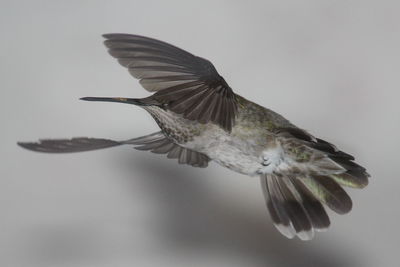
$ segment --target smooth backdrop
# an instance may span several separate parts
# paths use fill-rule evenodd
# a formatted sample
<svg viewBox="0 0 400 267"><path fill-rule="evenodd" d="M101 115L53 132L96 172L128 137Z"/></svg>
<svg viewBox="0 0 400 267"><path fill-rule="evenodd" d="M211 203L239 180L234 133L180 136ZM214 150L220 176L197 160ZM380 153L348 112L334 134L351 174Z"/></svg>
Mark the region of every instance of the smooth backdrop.
<svg viewBox="0 0 400 267"><path fill-rule="evenodd" d="M105 266L109 267L142 266L314 266L336 267L353 266L398 266L399 250L399 195L400 69L400 5L398 1L207 1L10 1L0 0L0 80L1 88L0 109L0 266L11 267ZM42 138L85 136L121 139L136 137L159 130L151 117L138 107L108 103L93 103L78 101L82 96L115 96L142 97L149 94L105 51L100 34L114 32L141 34L167 41L212 61L236 93L281 113L297 125L351 153L371 174L370 184L365 190L349 190L354 202L353 211L344 217L331 213L332 225L328 232L318 234L313 241L288 240L276 231L267 213L258 179L236 174L213 163L205 170L180 165L164 156L122 147L80 154L50 155L29 152L16 146L16 141L32 141Z"/></svg>

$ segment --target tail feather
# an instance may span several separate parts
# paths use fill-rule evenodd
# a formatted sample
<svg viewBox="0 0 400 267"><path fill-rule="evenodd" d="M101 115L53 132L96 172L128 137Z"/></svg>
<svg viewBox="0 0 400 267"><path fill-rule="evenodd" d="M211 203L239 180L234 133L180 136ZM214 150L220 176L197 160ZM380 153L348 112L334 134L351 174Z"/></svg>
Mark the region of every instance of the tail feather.
<svg viewBox="0 0 400 267"><path fill-rule="evenodd" d="M288 179L288 177L279 177L275 176L275 183L283 196L284 200L284 206L286 207L286 211L299 238L303 240L309 240L313 238L314 232L312 227L312 223L302 203L302 199L296 190L292 187L293 185Z"/></svg>
<svg viewBox="0 0 400 267"><path fill-rule="evenodd" d="M310 176L302 177L298 178L313 195L320 201L326 205L332 210L339 214L344 214L349 212L352 207L352 203L351 199L341 186L328 176L318 176Z"/></svg>
<svg viewBox="0 0 400 267"><path fill-rule="evenodd" d="M341 185L349 187L358 188L363 188L368 185L368 179L370 176L366 171L366 169L353 161L354 160L338 157L331 157L331 159L344 168L346 171L340 174L335 174L331 176L335 181Z"/></svg>
<svg viewBox="0 0 400 267"><path fill-rule="evenodd" d="M352 171L347 171L347 172L340 174L335 174L328 177L330 177L336 181L334 182L336 182L342 186L344 186L354 188L363 188L367 186L368 184L368 179L369 175L366 173L355 173Z"/></svg>
<svg viewBox="0 0 400 267"><path fill-rule="evenodd" d="M332 178L325 176L294 177L285 175L269 174L261 176L261 181L268 208L275 226L284 235L289 238L297 236L302 240L309 240L313 238L315 231L322 231L326 229L330 226L330 220L322 204L324 204L334 211L341 214L351 211L352 203L350 198L347 194Z"/></svg>
<svg viewBox="0 0 400 267"><path fill-rule="evenodd" d="M270 214L275 226L281 234L285 236L290 239L296 235L296 230L295 230L288 214L287 213L285 205L285 199L277 186L275 178L271 175L264 175L260 178L263 191Z"/></svg>
<svg viewBox="0 0 400 267"><path fill-rule="evenodd" d="M273 174L261 176L261 181L268 208L275 226L282 234L289 238L297 236L302 240L309 240L313 238L315 231L321 231L329 227L330 221L328 216L323 206L298 179L286 176L280 176Z"/></svg>
<svg viewBox="0 0 400 267"><path fill-rule="evenodd" d="M297 200L302 203L303 207L307 214L312 224L313 228L317 231L322 231L327 229L330 225L330 221L329 217L326 212L325 209L319 200L314 197L301 182L296 179L291 177L287 177L286 182L288 186L296 197Z"/></svg>

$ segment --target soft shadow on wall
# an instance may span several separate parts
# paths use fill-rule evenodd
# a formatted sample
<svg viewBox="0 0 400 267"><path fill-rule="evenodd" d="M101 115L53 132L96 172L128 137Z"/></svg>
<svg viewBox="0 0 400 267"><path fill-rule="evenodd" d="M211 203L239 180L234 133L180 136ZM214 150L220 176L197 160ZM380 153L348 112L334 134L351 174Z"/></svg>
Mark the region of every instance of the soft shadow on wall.
<svg viewBox="0 0 400 267"><path fill-rule="evenodd" d="M121 168L128 168L133 173L139 173L143 175L132 177L131 186L139 183L144 187L149 197L156 199L154 203L161 203L156 209L155 220L152 226L162 242L169 246L173 244L177 250L191 250L201 253L234 255L249 262L253 266L322 266L327 267L350 266L363 266L362 259L344 248L351 240L344 240L339 244L325 239L325 244L318 244L316 240L309 242L304 242L297 239L289 240L282 236L276 234L276 230L270 221L266 221L266 216L255 211L249 216L244 216L232 203L214 203L217 198L211 195L213 191L204 176L214 175L206 171L189 171L192 169L179 166L172 160L159 160L157 165L135 152L129 157L120 160Z"/></svg>

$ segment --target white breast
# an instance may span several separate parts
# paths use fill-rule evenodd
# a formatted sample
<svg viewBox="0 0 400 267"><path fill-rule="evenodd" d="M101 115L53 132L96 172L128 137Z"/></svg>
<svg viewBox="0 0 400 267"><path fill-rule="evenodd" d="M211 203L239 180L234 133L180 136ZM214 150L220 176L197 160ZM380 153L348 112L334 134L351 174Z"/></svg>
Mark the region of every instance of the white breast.
<svg viewBox="0 0 400 267"><path fill-rule="evenodd" d="M265 173L272 173L282 161L282 156L283 152L281 148L276 148L263 151L260 148L255 142L250 139L244 139L229 135L216 131L218 132L213 132L212 137L209 133L205 136L196 137L196 139L191 142L184 144L185 147L198 151L205 154L218 164L237 172L248 175L253 176Z"/></svg>

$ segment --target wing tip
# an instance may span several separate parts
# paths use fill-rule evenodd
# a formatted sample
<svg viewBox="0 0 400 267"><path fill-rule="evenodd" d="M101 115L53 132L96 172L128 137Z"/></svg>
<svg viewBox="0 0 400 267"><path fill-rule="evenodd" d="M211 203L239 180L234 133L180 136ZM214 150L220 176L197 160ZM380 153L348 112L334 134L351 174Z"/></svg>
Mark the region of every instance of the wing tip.
<svg viewBox="0 0 400 267"><path fill-rule="evenodd" d="M21 147L25 149L31 150L31 146L32 147L36 144L38 143L30 142L22 142L18 141L16 144Z"/></svg>
<svg viewBox="0 0 400 267"><path fill-rule="evenodd" d="M108 40L115 39L133 38L139 38L152 39L152 38L141 35L134 34L120 33L106 33L101 35L102 37Z"/></svg>
<svg viewBox="0 0 400 267"><path fill-rule="evenodd" d="M42 144L41 140L38 142L17 142L17 145L22 148L30 151L37 152L46 152L46 150L41 146Z"/></svg>
<svg viewBox="0 0 400 267"><path fill-rule="evenodd" d="M104 33L106 34L102 34L102 37L106 39L114 39L124 36L131 36L131 35L123 33Z"/></svg>

